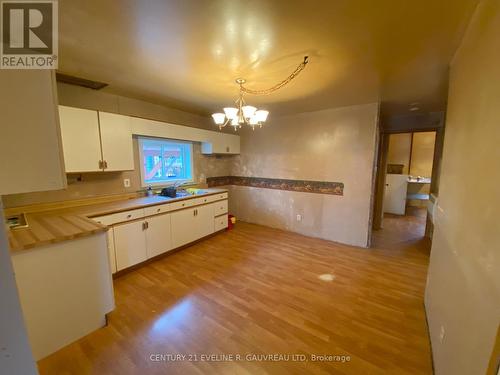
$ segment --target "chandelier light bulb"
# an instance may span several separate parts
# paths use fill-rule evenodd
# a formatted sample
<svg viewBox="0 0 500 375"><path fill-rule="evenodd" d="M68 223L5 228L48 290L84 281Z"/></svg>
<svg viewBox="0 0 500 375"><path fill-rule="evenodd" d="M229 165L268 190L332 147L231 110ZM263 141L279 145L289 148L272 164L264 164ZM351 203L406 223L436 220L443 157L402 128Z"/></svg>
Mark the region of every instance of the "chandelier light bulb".
<svg viewBox="0 0 500 375"><path fill-rule="evenodd" d="M255 115L253 115L249 120L249 125L257 125L259 121L258 120L257 116Z"/></svg>
<svg viewBox="0 0 500 375"><path fill-rule="evenodd" d="M270 111L263 110L259 110L255 112L255 116L258 122L265 122L267 119L269 112Z"/></svg>
<svg viewBox="0 0 500 375"><path fill-rule="evenodd" d="M214 122L218 125L222 125L224 123L225 119L225 114L223 113L215 113L211 115L213 116Z"/></svg>
<svg viewBox="0 0 500 375"><path fill-rule="evenodd" d="M223 109L225 114L227 118L232 120L233 119L237 119L238 117L238 108L231 107L227 107Z"/></svg>
<svg viewBox="0 0 500 375"><path fill-rule="evenodd" d="M257 109L258 108L248 105L244 106L242 108L244 118L248 119L252 117L255 113Z"/></svg>

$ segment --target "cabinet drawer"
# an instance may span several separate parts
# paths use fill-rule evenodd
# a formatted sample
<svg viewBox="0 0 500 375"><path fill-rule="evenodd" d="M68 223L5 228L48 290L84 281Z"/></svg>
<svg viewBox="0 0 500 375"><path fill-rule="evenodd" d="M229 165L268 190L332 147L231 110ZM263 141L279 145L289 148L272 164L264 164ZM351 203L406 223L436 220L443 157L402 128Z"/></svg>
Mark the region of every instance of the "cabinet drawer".
<svg viewBox="0 0 500 375"><path fill-rule="evenodd" d="M177 210L194 206L195 204L195 199L186 199L184 200L173 202L169 204L171 208L170 210Z"/></svg>
<svg viewBox="0 0 500 375"><path fill-rule="evenodd" d="M94 217L93 220L105 225L112 225L118 223L125 222L137 219L144 218L144 209L135 209L137 210L126 211L108 215L98 217Z"/></svg>
<svg viewBox="0 0 500 375"><path fill-rule="evenodd" d="M228 194L229 193L226 192L222 193L211 195L205 198L209 199L208 200L208 202L214 202L220 200L228 199Z"/></svg>
<svg viewBox="0 0 500 375"><path fill-rule="evenodd" d="M213 203L214 211L214 216L218 216L223 214L227 214L228 210L228 202L227 200L223 200L221 201L220 201Z"/></svg>
<svg viewBox="0 0 500 375"><path fill-rule="evenodd" d="M208 197L200 197L198 198L192 198L170 203L171 209L169 210L176 210L180 209L187 208L204 204L209 203Z"/></svg>
<svg viewBox="0 0 500 375"><path fill-rule="evenodd" d="M228 217L227 215L223 215L214 218L214 232L216 232L227 228L228 224Z"/></svg>
<svg viewBox="0 0 500 375"><path fill-rule="evenodd" d="M157 205L149 207L144 207L144 212L145 216L150 216L171 211L172 209L172 205L173 204L169 203L167 204Z"/></svg>

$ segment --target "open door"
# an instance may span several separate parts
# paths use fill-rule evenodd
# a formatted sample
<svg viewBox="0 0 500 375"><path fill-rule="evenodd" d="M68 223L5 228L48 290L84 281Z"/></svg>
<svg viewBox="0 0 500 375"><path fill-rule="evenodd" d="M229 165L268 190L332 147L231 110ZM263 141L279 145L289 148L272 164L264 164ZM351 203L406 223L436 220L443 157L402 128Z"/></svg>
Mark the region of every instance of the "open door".
<svg viewBox="0 0 500 375"><path fill-rule="evenodd" d="M408 181L408 175L398 174L386 174L386 183L384 201L383 208L384 206L384 212L399 215L405 215L406 207L406 201Z"/></svg>

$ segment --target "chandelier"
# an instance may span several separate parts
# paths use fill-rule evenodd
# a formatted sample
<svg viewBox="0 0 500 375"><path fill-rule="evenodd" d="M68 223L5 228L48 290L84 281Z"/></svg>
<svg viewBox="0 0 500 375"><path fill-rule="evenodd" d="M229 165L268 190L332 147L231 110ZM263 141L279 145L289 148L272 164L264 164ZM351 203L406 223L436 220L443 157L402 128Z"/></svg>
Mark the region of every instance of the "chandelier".
<svg viewBox="0 0 500 375"><path fill-rule="evenodd" d="M226 126L229 125L233 127L235 131L243 125L249 125L254 130L256 126L262 127L263 123L267 120L269 113L267 110L258 110L255 106L247 105L244 99L244 94L259 95L268 95L276 91L287 84L297 76L306 66L308 62L308 57L305 55L303 62L296 68L294 72L281 82L270 88L263 90L254 90L244 87L246 80L242 78L238 78L235 82L239 85L239 94L238 99L235 101L236 107L223 107L224 113L215 113L211 115L216 125L221 129Z"/></svg>

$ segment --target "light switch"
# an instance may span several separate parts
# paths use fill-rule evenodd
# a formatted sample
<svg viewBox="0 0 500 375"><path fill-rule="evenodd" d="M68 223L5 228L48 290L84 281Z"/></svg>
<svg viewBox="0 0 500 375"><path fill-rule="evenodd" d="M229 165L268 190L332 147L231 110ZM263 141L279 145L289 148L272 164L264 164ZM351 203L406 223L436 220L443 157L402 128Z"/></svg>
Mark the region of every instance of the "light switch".
<svg viewBox="0 0 500 375"><path fill-rule="evenodd" d="M123 184L125 188L127 188L131 186L131 184L130 179L127 178L123 180Z"/></svg>

